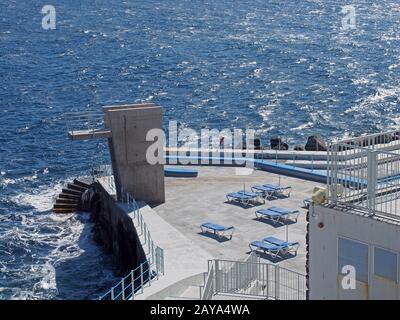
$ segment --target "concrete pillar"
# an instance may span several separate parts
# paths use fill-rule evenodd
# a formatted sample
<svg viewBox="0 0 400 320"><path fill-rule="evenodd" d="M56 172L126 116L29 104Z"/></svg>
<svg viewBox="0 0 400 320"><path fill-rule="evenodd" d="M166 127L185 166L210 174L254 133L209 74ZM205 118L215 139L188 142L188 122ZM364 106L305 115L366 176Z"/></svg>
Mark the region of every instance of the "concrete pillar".
<svg viewBox="0 0 400 320"><path fill-rule="evenodd" d="M119 193L122 188L127 191L137 200L142 200L149 204L156 204L165 202L164 171L164 166L161 164L150 165L146 159L146 154L147 148L154 142L146 142L146 136L147 132L152 129L162 129L162 111L161 107L153 104L139 104L135 105L111 106L103 108L106 127L110 129L112 136L109 140L109 145L116 186Z"/></svg>

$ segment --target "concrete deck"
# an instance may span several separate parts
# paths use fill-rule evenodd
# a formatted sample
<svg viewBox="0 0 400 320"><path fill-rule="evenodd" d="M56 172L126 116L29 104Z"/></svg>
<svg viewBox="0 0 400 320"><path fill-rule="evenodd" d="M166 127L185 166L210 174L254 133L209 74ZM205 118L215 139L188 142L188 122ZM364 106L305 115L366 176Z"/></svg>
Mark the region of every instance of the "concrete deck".
<svg viewBox="0 0 400 320"><path fill-rule="evenodd" d="M299 209L301 213L297 223L290 223L288 227L289 240L301 242L297 256L283 259L273 259L266 255L260 255L267 262L278 263L282 266L305 274L305 267L306 247L305 243L306 227L306 209L302 208L304 198L311 196L314 186L323 186L317 183L278 175L258 170L247 176L235 175L235 168L229 167L191 167L199 170L199 176L195 178L166 178L166 202L153 208L157 215L189 240L188 245L180 251L181 256L177 257L183 264L188 259L192 259L194 253L199 247L211 257L230 260L243 260L248 256L249 250L248 244L254 240L259 240L267 236L275 236L286 240L286 226L281 224L275 225L264 220L256 220L255 211L260 208L266 208L270 206L279 206L287 208ZM234 203L226 203L226 193L239 191L245 186L249 192L252 185L270 183L279 183L279 178L281 184L293 186L291 197L269 200L257 206L244 207ZM210 236L200 234L200 223L211 222L224 225L233 225L236 229L232 240L222 242ZM159 227L157 232L163 232ZM196 244L191 248L190 243Z"/></svg>
<svg viewBox="0 0 400 320"><path fill-rule="evenodd" d="M153 209L141 202L140 203L140 211L150 231L152 239L156 245L161 247L164 251L164 259L165 275L160 277L159 280L153 282L150 287L146 287L143 294L139 294L135 299L140 300L144 300L174 284L176 285L181 281L191 276L207 271L208 260L212 259L212 256L197 243L187 237L176 229L173 225L168 223L158 215ZM199 288L197 288L197 294L194 298L199 298ZM131 218L133 219L133 213L130 213Z"/></svg>

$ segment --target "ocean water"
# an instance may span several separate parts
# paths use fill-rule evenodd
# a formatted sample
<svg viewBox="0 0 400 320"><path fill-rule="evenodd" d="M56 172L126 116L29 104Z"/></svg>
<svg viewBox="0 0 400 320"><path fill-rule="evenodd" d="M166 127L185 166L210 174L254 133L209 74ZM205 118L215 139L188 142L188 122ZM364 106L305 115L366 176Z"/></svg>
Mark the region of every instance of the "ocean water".
<svg viewBox="0 0 400 320"><path fill-rule="evenodd" d="M110 261L93 242L87 215L56 215L51 212L53 200L66 181L87 174L93 163L101 163L107 160L104 143L72 142L67 139L63 112L75 110L98 110L102 105L153 101L164 107L165 124L174 119L183 127L200 128L255 128L265 144L272 135L280 135L290 144L304 143L308 135L319 134L327 139L395 128L400 124L400 3L396 0L356 0L351 2L335 0L283 1L273 0L145 0L52 0L47 3L55 6L57 15L57 30L43 30L41 26L43 1L6 0L0 3L0 299L91 299L106 291L115 281ZM356 9L356 29L342 30L342 5L352 4Z"/></svg>

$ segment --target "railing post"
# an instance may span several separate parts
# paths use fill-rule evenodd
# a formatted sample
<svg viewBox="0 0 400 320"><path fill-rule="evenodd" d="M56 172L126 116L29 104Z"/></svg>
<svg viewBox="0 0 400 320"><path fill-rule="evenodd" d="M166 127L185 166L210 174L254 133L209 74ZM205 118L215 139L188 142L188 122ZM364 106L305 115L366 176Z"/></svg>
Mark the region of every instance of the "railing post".
<svg viewBox="0 0 400 320"><path fill-rule="evenodd" d="M114 288L112 288L111 291L111 300L114 300Z"/></svg>
<svg viewBox="0 0 400 320"><path fill-rule="evenodd" d="M132 299L134 299L135 293L135 281L134 274L134 270L131 270L131 278L132 286L131 284L132 290Z"/></svg>
<svg viewBox="0 0 400 320"><path fill-rule="evenodd" d="M280 291L280 287L279 270L279 265L275 265L275 299L278 300L279 300Z"/></svg>
<svg viewBox="0 0 400 320"><path fill-rule="evenodd" d="M124 282L125 280L123 277L121 285L122 291L122 300L125 300L125 286Z"/></svg>
<svg viewBox="0 0 400 320"><path fill-rule="evenodd" d="M151 267L149 263L148 274L148 278L149 288L151 285L151 279L152 281L151 276Z"/></svg>
<svg viewBox="0 0 400 320"><path fill-rule="evenodd" d="M300 300L300 277L301 276L297 275L297 293L298 297L297 297L298 299L296 300Z"/></svg>
<svg viewBox="0 0 400 320"><path fill-rule="evenodd" d="M375 197L377 178L377 154L375 150L367 150L367 178L368 182L367 186L368 202L368 213L373 216L375 209Z"/></svg>
<svg viewBox="0 0 400 320"><path fill-rule="evenodd" d="M157 280L159 279L160 267L160 254L158 249L156 249L155 253L156 259L155 257L156 261L156 266Z"/></svg>
<svg viewBox="0 0 400 320"><path fill-rule="evenodd" d="M140 266L140 270L141 276L140 274L141 284L141 292L142 294L144 290L143 285L144 287L143 283L144 285L143 269L143 262Z"/></svg>
<svg viewBox="0 0 400 320"><path fill-rule="evenodd" d="M218 269L219 265L218 260L214 260L215 272L214 270L215 278L214 276L215 282L215 294L217 294L218 293L220 288L219 287L219 282L220 278L218 274Z"/></svg>

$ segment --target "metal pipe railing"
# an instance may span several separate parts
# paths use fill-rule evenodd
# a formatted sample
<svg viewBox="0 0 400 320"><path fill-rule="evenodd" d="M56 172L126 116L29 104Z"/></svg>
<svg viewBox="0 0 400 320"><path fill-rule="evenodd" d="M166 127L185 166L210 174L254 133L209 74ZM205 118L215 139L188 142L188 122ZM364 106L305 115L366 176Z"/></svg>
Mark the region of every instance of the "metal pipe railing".
<svg viewBox="0 0 400 320"><path fill-rule="evenodd" d="M201 290L201 300L210 300L214 294L234 294L240 296L258 296L263 298L289 300L306 300L306 279L305 275L299 273L276 265L257 262L258 258L252 258L247 261L239 261L221 260L217 259L209 261L209 268L204 285Z"/></svg>
<svg viewBox="0 0 400 320"><path fill-rule="evenodd" d="M348 139L331 143L328 148L328 168L327 172L328 194L328 200L330 204L335 205L347 206L364 211L370 215L384 215L389 217L398 219L397 214L400 203L400 141L399 131L390 131L392 132L376 134L358 138Z"/></svg>
<svg viewBox="0 0 400 320"><path fill-rule="evenodd" d="M147 254L147 260L134 269L130 271L128 275L124 277L104 295L99 298L101 300L126 300L133 299L138 293L143 293L145 286L151 286L151 282L155 279L159 279L159 275L164 275L164 250L161 248L155 245L144 219L139 209L139 206L134 198L127 192L121 189L121 194L120 201L126 204L128 211L133 212L134 224L136 219L138 224L134 226L141 229L145 239L143 245L147 244L148 251Z"/></svg>
<svg viewBox="0 0 400 320"><path fill-rule="evenodd" d="M77 131L83 130L92 131L104 127L104 114L100 111L94 111L89 110L85 111L70 112L64 113L64 118L66 122L67 131L73 133Z"/></svg>

